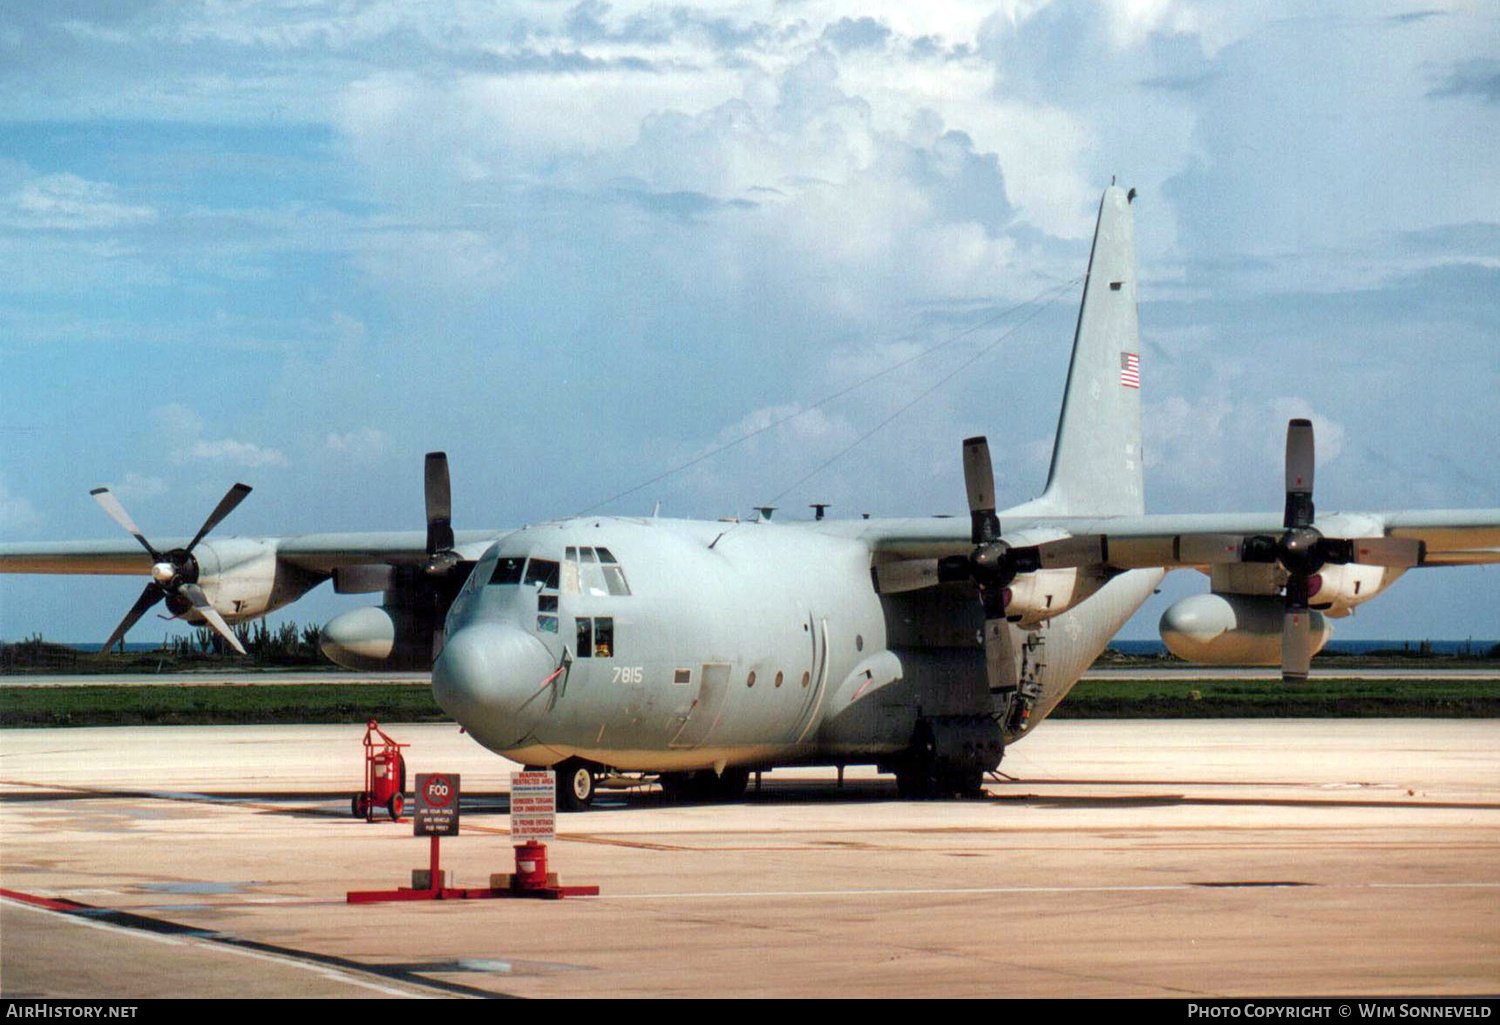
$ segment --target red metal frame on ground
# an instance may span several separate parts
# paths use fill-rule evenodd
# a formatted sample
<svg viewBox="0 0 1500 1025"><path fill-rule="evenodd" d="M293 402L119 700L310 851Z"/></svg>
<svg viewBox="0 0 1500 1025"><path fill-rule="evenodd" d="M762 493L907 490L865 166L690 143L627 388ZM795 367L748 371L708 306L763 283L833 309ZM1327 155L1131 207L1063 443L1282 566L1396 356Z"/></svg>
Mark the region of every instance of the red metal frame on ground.
<svg viewBox="0 0 1500 1025"><path fill-rule="evenodd" d="M512 886L508 888L469 888L441 887L436 884L442 878L439 863L439 836L432 835L430 848L429 877L433 884L432 888L422 889L401 887L394 890L376 891L348 891L345 902L352 904L399 901L519 898L556 900L571 896L598 896L599 886L561 886L552 881L556 877L548 876L547 884L538 886L522 886L517 883L523 876L520 864L522 853L540 847L545 858L545 845L534 844L516 845L518 874L512 876Z"/></svg>

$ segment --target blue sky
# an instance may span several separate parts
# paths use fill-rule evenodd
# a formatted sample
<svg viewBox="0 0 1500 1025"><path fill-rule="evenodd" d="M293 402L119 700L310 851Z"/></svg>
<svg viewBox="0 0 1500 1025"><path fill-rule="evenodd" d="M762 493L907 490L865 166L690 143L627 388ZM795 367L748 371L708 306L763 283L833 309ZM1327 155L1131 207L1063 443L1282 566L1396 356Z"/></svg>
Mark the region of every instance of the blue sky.
<svg viewBox="0 0 1500 1025"><path fill-rule="evenodd" d="M614 504L610 511L701 517L741 514L779 494L1006 332L1017 316L960 338L961 332L1081 275L1100 191L1114 177L1136 187L1150 511L1279 510L1285 419L1307 414L1319 430L1319 509L1500 506L1500 17L1489 4L1129 2L612 4L608 3L299 2L8 4L0 15L0 539L114 537L87 490L110 483L149 536L189 535L233 480L257 489L219 533L421 528L421 454L450 452L458 527L500 527L577 512L930 347L956 339L942 351ZM962 512L960 438L989 434L1004 502L1026 500L1042 486L1078 299L1075 286L955 379L779 501L789 515L825 500L841 515ZM1339 637L1500 637L1500 570L1414 572L1338 628ZM0 637L103 638L141 589L136 579L0 578ZM1122 635L1147 638L1171 598L1206 588L1206 577L1180 573ZM287 612L315 622L355 601L318 593Z"/></svg>

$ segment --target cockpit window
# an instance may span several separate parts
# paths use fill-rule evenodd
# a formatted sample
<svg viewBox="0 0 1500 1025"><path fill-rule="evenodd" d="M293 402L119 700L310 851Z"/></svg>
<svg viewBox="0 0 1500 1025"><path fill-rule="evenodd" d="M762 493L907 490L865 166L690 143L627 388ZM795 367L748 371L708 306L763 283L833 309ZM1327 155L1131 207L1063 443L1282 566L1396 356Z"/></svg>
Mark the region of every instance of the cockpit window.
<svg viewBox="0 0 1500 1025"><path fill-rule="evenodd" d="M525 577L525 584L530 585L540 584L543 589L557 590L559 583L559 564L555 561L532 559L527 569Z"/></svg>
<svg viewBox="0 0 1500 1025"><path fill-rule="evenodd" d="M595 596L627 596L631 594L624 572L608 548L570 547L566 549L567 565L565 575L568 590Z"/></svg>
<svg viewBox="0 0 1500 1025"><path fill-rule="evenodd" d="M489 580L489 584L516 584L520 582L526 560L524 556L500 557Z"/></svg>

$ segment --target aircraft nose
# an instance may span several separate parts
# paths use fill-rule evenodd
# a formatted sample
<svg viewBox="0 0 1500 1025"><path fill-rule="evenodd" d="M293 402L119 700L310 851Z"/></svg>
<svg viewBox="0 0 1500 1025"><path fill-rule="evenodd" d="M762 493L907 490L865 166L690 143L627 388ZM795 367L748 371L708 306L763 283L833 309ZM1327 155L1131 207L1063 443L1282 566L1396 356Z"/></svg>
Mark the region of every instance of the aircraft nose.
<svg viewBox="0 0 1500 1025"><path fill-rule="evenodd" d="M484 745L501 748L515 744L529 734L548 708L550 694L546 682L556 668L555 660L538 639L512 625L501 623L478 623L461 628L448 639L432 670L432 690L437 703Z"/></svg>

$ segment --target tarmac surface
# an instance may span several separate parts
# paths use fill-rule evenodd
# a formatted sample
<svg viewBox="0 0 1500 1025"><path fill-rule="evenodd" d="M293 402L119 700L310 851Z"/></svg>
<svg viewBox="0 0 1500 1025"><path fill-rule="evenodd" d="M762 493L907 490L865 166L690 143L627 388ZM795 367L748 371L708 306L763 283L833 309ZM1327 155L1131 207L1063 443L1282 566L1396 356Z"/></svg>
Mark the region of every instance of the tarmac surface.
<svg viewBox="0 0 1500 1025"><path fill-rule="evenodd" d="M548 863L565 884L598 884L602 896L551 901L489 900L347 905L347 891L395 888L428 863L429 846L405 823L351 819L348 800L362 779L362 726L174 727L0 731L0 994L18 998L517 996L1123 997L1469 995L1500 992L1500 722L1489 720L1051 721L1013 748L983 801L901 803L892 779L851 767L841 789L832 770L776 771L741 805L671 805L655 790L602 794L594 811L560 815ZM387 725L408 749L409 772L460 772L465 797L462 835L443 841L442 862L457 886L477 887L514 866L506 810L510 764L488 754L451 725Z"/></svg>

